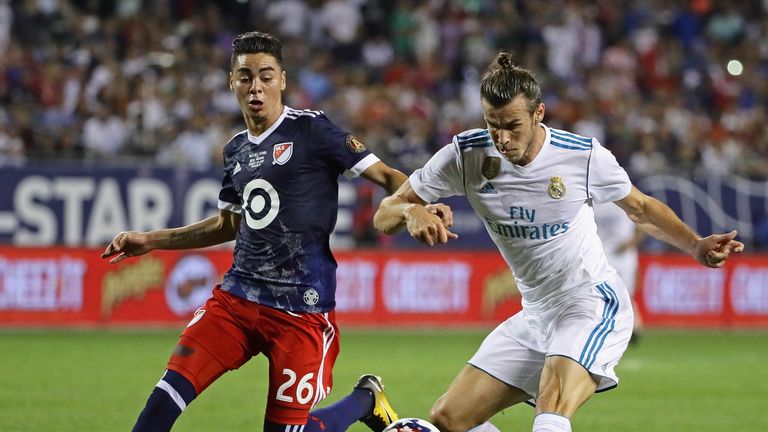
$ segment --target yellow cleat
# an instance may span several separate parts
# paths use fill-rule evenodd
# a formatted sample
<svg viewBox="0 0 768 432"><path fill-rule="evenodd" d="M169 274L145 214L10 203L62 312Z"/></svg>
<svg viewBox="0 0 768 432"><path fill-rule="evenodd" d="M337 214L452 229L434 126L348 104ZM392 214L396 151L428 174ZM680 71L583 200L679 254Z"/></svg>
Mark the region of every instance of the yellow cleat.
<svg viewBox="0 0 768 432"><path fill-rule="evenodd" d="M398 420L398 416L390 405L384 392L384 387L381 383L381 379L375 375L368 374L361 376L354 388L365 389L371 391L374 398L374 405L371 414L360 420L370 428L373 432L380 432L392 423Z"/></svg>

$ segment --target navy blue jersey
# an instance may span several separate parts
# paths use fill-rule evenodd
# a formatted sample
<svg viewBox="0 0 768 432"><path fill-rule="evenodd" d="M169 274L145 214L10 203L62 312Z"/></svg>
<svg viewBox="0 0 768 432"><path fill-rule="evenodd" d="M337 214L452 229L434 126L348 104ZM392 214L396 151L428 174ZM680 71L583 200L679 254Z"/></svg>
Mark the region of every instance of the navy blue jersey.
<svg viewBox="0 0 768 432"><path fill-rule="evenodd" d="M338 209L338 176L343 173L353 178L379 160L361 142L336 126L321 111L297 110L286 107L282 115L272 127L257 137L245 131L234 136L224 148L224 176L219 197L219 208L239 213L241 221L235 244L233 265L224 277L222 288L231 293L257 303L294 312L326 312L335 308L336 262L329 247L329 239L335 225Z"/></svg>

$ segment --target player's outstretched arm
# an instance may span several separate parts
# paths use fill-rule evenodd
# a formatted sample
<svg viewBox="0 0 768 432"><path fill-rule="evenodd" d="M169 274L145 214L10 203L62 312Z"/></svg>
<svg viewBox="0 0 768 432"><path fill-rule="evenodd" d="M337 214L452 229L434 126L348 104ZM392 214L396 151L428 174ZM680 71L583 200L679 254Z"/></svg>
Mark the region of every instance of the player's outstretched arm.
<svg viewBox="0 0 768 432"><path fill-rule="evenodd" d="M633 186L629 195L623 199L616 202L640 228L657 239L664 241L690 254L700 263L708 267L717 268L722 267L732 253L739 253L743 251L744 247L743 243L736 241L736 231L724 234L714 234L703 238L690 229L669 207L658 200L643 193Z"/></svg>
<svg viewBox="0 0 768 432"><path fill-rule="evenodd" d="M111 258L109 263L116 263L128 258L145 254L155 249L188 249L205 247L223 243L234 239L239 228L240 215L222 209L218 215L183 227L145 232L127 231L117 234L102 254L100 258Z"/></svg>
<svg viewBox="0 0 768 432"><path fill-rule="evenodd" d="M452 214L449 207L443 204L437 204L427 205L413 190L410 184L407 180L395 193L382 201L374 217L374 225L378 230L388 234L395 234L405 227L414 239L429 246L433 246L440 243L446 243L451 239L457 239L458 235L449 231L452 221Z"/></svg>
<svg viewBox="0 0 768 432"><path fill-rule="evenodd" d="M386 190L388 194L392 194L399 189L402 184L407 180L407 176L399 170L390 167L386 164L380 161L379 161L369 167L361 173L361 176L373 182Z"/></svg>

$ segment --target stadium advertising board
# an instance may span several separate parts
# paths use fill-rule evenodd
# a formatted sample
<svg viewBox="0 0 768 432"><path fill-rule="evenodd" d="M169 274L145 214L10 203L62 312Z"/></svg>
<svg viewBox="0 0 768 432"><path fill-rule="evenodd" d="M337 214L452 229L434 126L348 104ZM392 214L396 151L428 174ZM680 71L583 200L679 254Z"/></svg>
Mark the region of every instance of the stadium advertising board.
<svg viewBox="0 0 768 432"><path fill-rule="evenodd" d="M641 259L636 300L643 316L644 324L648 326L768 326L768 255L745 255L736 257L721 269L706 269L693 262L690 257L681 255L643 255Z"/></svg>
<svg viewBox="0 0 768 432"><path fill-rule="evenodd" d="M85 248L24 248L0 246L0 325L58 325L88 326L111 325L178 325L191 318L195 310L202 305L231 263L231 250L222 247L188 252L160 251L113 265L99 258L100 250ZM372 251L341 252L337 253L338 268L337 309L340 323L351 325L385 326L456 324L483 325L496 323L520 308L519 298L503 261L497 254L490 251L475 253L422 253L418 252L384 253Z"/></svg>
<svg viewBox="0 0 768 432"><path fill-rule="evenodd" d="M99 258L100 250L87 248L23 248L0 246L0 326L24 326L37 325L70 326L180 325L191 318L231 263L231 251L226 248L214 248L189 252L159 251L112 266ZM511 274L498 254L491 251L468 252L442 251L366 251L338 251L337 316L341 325L380 327L466 325L493 326L520 309L520 299ZM637 299L647 326L768 326L768 256L742 256L723 269L703 269L687 257L674 255L642 257Z"/></svg>

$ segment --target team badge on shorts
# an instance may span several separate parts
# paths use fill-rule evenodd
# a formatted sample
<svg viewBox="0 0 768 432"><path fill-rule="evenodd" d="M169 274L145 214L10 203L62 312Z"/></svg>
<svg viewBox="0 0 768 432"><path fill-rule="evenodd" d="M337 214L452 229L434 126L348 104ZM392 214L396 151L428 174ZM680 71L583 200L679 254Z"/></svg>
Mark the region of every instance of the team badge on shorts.
<svg viewBox="0 0 768 432"><path fill-rule="evenodd" d="M304 292L303 299L306 305L312 306L318 303L319 299L319 295L317 291L314 289L310 289Z"/></svg>
<svg viewBox="0 0 768 432"><path fill-rule="evenodd" d="M481 170L483 177L489 180L494 178L499 175L500 171L501 157L486 157L483 161Z"/></svg>
<svg viewBox="0 0 768 432"><path fill-rule="evenodd" d="M566 187L561 177L556 176L551 178L551 181L548 188L548 194L551 198L556 199L560 199L564 197L566 193Z"/></svg>
<svg viewBox="0 0 768 432"><path fill-rule="evenodd" d="M288 162L292 155L293 142L284 143L276 144L273 148L273 165L283 165Z"/></svg>
<svg viewBox="0 0 768 432"><path fill-rule="evenodd" d="M363 153L366 149L365 145L351 134L346 137L346 146L348 150L354 153Z"/></svg>

